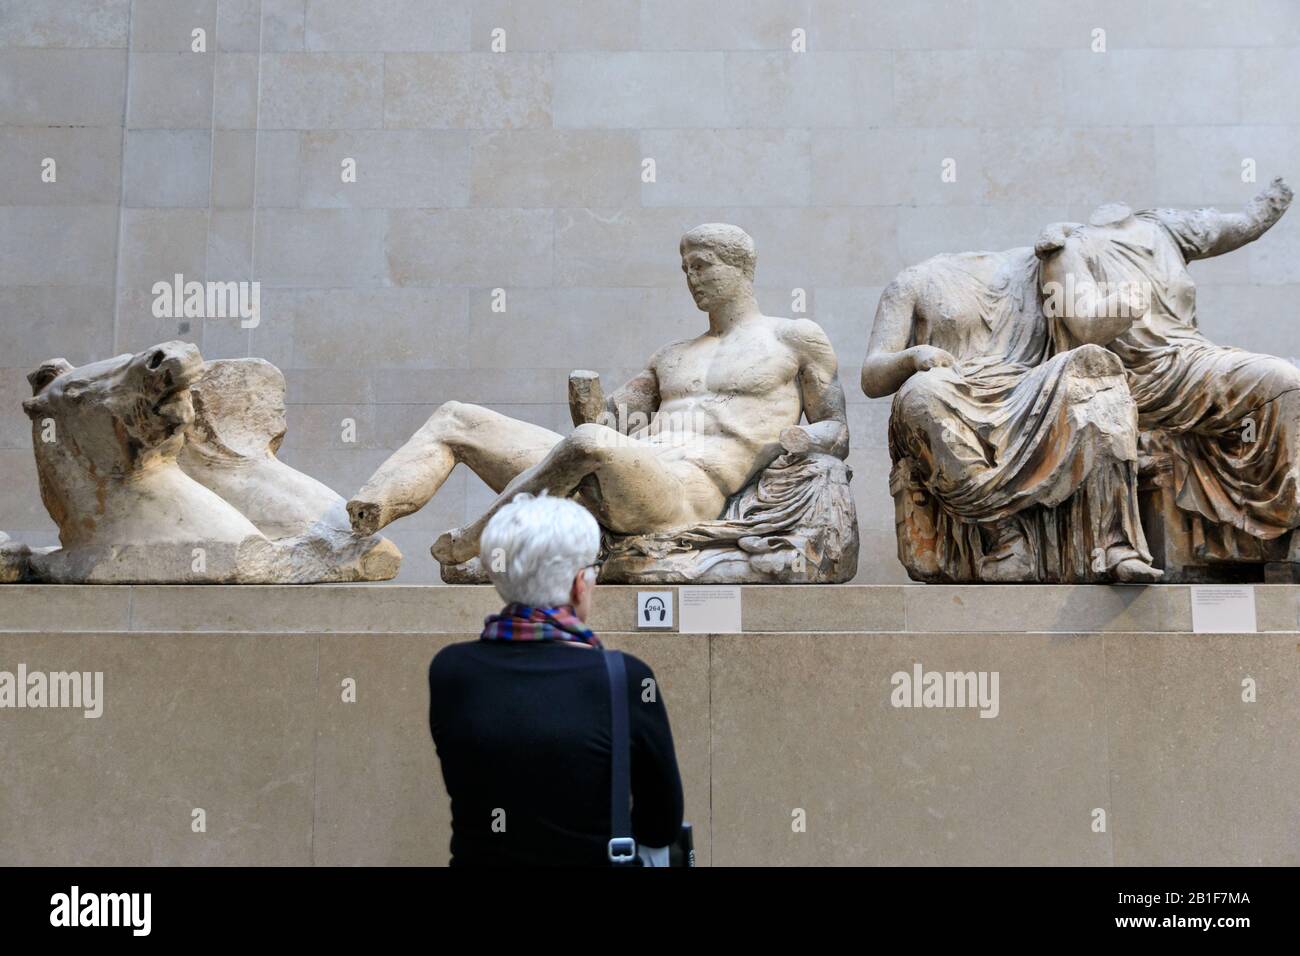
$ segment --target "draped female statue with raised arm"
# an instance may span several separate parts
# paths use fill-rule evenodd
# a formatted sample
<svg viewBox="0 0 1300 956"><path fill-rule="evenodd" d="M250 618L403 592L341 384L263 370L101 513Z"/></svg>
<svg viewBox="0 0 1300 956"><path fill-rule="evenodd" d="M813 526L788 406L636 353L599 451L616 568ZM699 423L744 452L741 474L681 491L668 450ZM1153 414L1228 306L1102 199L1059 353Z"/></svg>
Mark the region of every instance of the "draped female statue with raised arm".
<svg viewBox="0 0 1300 956"><path fill-rule="evenodd" d="M1212 343L1198 328L1194 282L1187 268L1192 260L1226 254L1260 237L1280 219L1292 200L1292 190L1277 178L1241 211L1150 209L1135 212L1117 202L1097 208L1086 225L1055 227L1056 246L1043 260L1043 283L1071 290L1066 303L1100 302L1109 291L1129 286L1144 288L1151 305L1132 325L1119 330L1106 344L1123 364L1144 432L1155 432L1160 444L1171 451L1172 495L1178 509L1244 538L1220 534L1200 545L1201 555L1184 555L1185 560L1247 560L1263 552L1260 542L1279 541L1279 560L1300 563L1300 541L1283 538L1300 525L1300 370L1289 360Z"/></svg>

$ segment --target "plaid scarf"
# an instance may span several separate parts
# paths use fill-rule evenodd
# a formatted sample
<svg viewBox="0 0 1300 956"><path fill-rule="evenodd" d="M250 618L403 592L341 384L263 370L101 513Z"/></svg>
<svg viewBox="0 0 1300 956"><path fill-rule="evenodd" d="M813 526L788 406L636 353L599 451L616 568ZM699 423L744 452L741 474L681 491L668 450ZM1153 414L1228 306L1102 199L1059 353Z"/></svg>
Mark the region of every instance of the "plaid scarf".
<svg viewBox="0 0 1300 956"><path fill-rule="evenodd" d="M501 612L487 617L480 639L486 641L559 641L582 642L598 648L602 645L594 634L576 615L571 605L546 608L535 608L516 603L507 605Z"/></svg>

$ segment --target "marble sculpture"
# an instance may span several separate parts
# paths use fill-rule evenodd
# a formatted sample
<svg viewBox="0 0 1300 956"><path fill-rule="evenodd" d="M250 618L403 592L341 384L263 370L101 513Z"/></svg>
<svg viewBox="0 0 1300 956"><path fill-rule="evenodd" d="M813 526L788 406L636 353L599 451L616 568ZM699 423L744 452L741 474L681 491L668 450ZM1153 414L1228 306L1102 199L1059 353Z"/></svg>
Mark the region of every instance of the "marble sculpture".
<svg viewBox="0 0 1300 956"><path fill-rule="evenodd" d="M847 465L848 431L835 354L823 330L811 320L770 317L760 311L752 291L756 254L752 238L736 226L709 223L690 230L680 242L681 263L693 301L708 317L708 329L693 339L669 344L650 357L644 370L606 398L596 373L577 370L569 379L573 430L565 435L473 405L451 401L439 407L420 430L383 464L347 505L356 532L369 535L428 503L458 463L467 465L499 495L473 524L444 533L431 547L447 581L482 580L477 558L479 534L496 510L520 491L571 496L593 512L605 531L602 580L649 582L758 582L823 583L849 580L856 571L858 536Z"/></svg>
<svg viewBox="0 0 1300 956"><path fill-rule="evenodd" d="M937 256L902 272L882 293L862 374L862 388L872 398L894 394L889 431L899 556L913 579L934 582L1059 582L1236 580L1257 577L1289 581L1300 557L1292 532L1300 523L1300 371L1290 361L1213 344L1198 330L1190 261L1229 252L1261 236L1292 201L1290 188L1277 179L1239 213L1153 209L1136 212L1117 202L1097 208L1087 224L1057 223L1044 229L1034 246L1000 252Z"/></svg>
<svg viewBox="0 0 1300 956"><path fill-rule="evenodd" d="M60 548L32 549L7 545L0 549L0 579L63 583L293 583L381 580L395 576L402 557L389 540L352 534L342 498L320 483L280 462L275 455L284 434L284 380L277 368L257 358L205 362L192 344L170 341L133 355L124 355L76 368L62 358L46 362L28 376L34 395L22 404L30 419L42 500L59 529Z"/></svg>

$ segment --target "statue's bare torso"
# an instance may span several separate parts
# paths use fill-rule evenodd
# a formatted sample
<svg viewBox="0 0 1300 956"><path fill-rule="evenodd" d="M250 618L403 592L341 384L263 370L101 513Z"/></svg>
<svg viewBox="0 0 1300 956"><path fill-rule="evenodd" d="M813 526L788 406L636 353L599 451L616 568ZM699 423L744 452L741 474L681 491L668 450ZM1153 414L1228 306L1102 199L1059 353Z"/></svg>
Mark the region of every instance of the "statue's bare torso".
<svg viewBox="0 0 1300 956"><path fill-rule="evenodd" d="M659 404L654 423L632 432L630 436L661 448L664 462L679 462L707 477L723 497L738 492L755 472L762 470L781 453L780 433L799 422L803 410L797 377L805 357L800 354L800 340L789 319L758 316L721 335L708 334L667 346L653 357L650 368L658 382ZM704 511L715 510L711 501L699 503Z"/></svg>

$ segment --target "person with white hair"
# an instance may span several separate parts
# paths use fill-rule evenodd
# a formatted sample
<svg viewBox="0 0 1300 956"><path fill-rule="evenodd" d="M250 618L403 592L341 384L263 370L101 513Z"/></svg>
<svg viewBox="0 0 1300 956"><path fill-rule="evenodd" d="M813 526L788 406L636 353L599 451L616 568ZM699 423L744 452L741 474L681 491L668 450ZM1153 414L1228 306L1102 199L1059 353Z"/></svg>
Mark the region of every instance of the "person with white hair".
<svg viewBox="0 0 1300 956"><path fill-rule="evenodd" d="M566 498L521 494L496 512L480 538L480 557L506 607L487 618L479 640L451 645L438 652L429 668L430 724L452 810L451 865L608 865L611 828L611 695L601 642L587 626L596 578L601 531L588 510ZM676 838L683 820L682 786L662 691L650 667L631 655L625 655L633 838L641 846L665 847Z"/></svg>

